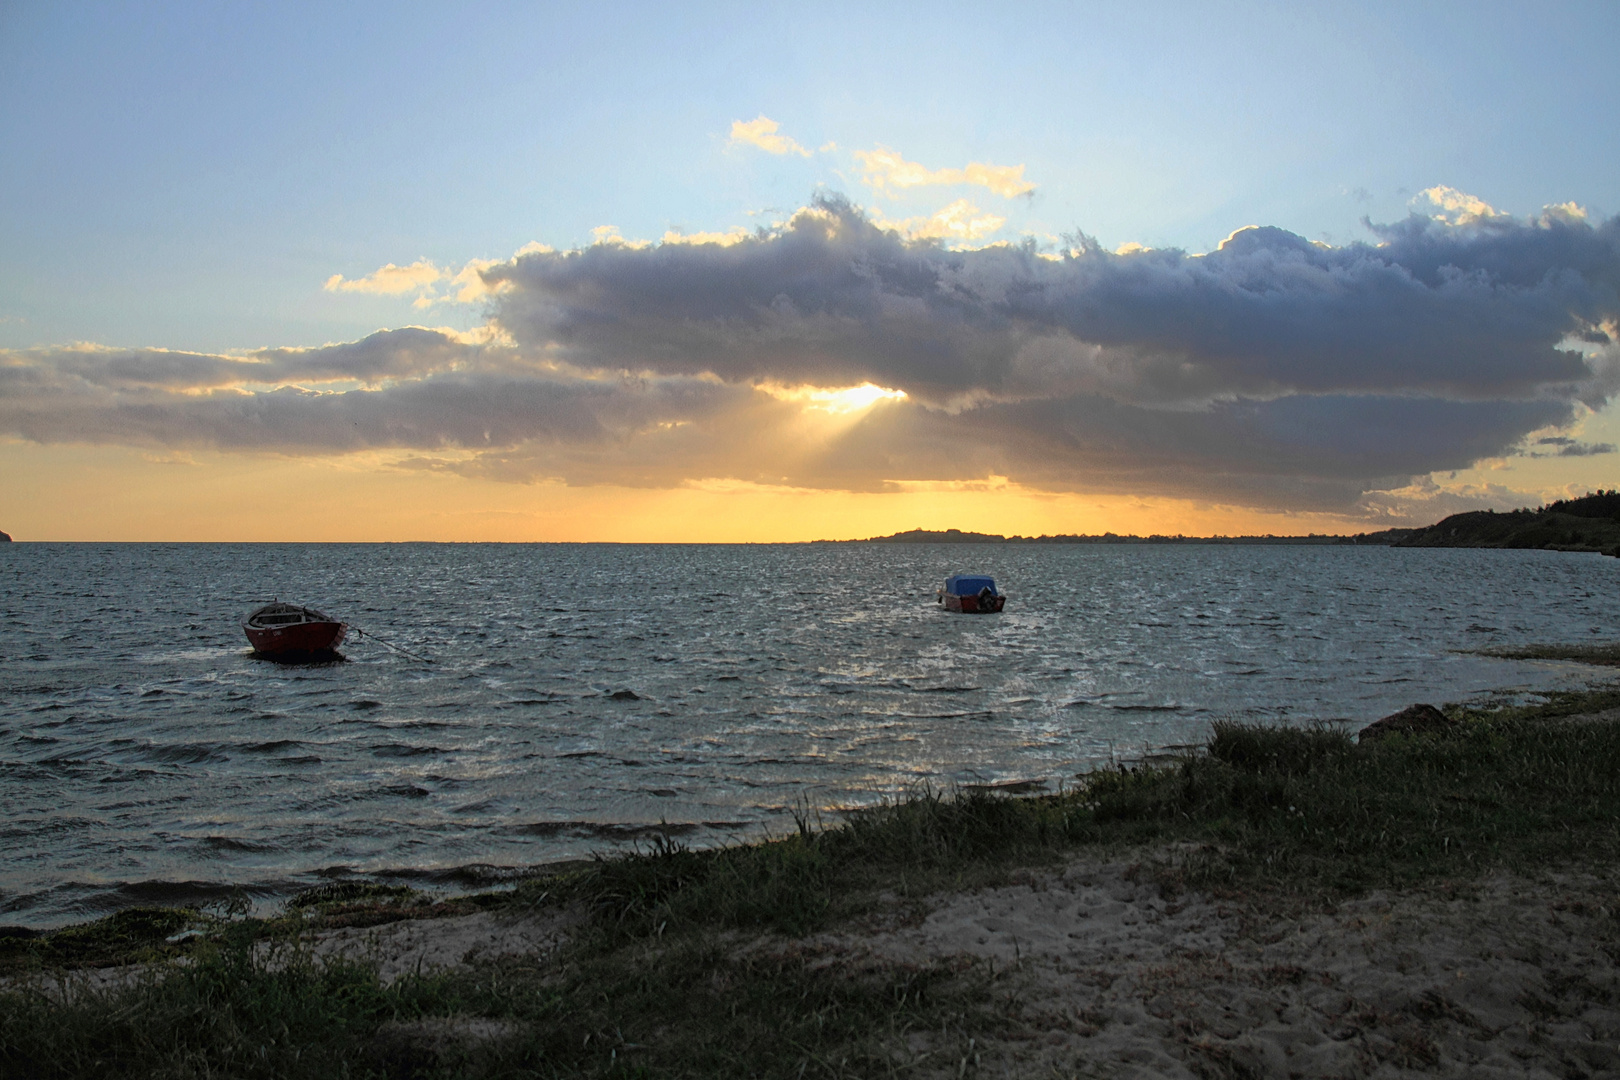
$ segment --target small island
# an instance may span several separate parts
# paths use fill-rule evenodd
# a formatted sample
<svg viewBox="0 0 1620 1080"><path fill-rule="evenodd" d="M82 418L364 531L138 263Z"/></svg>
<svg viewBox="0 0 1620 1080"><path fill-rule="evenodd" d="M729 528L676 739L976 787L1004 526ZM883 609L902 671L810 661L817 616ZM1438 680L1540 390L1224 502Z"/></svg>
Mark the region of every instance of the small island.
<svg viewBox="0 0 1620 1080"><path fill-rule="evenodd" d="M1337 545L1368 544L1388 546L1420 530L1394 529L1350 536L1319 534L1301 536L1255 535L1229 536L1141 535L1107 532L1100 534L1062 534L1033 537L1013 536L957 530L929 530L918 528L886 536L844 541L816 541L820 543L920 543L1190 545Z"/></svg>

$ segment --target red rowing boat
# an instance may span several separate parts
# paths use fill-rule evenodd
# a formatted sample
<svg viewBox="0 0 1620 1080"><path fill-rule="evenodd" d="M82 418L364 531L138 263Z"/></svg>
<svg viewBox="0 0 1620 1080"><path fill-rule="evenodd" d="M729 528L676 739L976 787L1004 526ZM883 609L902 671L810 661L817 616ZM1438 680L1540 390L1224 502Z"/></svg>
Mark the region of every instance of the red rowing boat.
<svg viewBox="0 0 1620 1080"><path fill-rule="evenodd" d="M254 649L263 654L286 654L321 653L335 649L344 639L348 626L316 610L298 605L277 602L255 609L242 620L242 628Z"/></svg>

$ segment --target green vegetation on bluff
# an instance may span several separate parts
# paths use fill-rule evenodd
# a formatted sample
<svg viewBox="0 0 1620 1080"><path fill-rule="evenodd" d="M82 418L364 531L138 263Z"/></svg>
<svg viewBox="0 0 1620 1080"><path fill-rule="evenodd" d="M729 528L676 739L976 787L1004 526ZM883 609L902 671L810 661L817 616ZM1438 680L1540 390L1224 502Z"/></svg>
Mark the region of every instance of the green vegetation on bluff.
<svg viewBox="0 0 1620 1080"><path fill-rule="evenodd" d="M1529 548L1620 553L1620 491L1594 492L1578 499L1562 500L1534 510L1522 509L1504 513L1478 511L1452 515L1397 542L1395 546L1415 547Z"/></svg>
<svg viewBox="0 0 1620 1080"><path fill-rule="evenodd" d="M32 939L5 939L5 966L16 975L131 959L155 960L134 982L62 992L26 979L0 989L0 1074L35 1077L742 1076L888 1075L908 1032L934 1032L967 1062L972 1043L1012 1021L1003 975L969 964L830 966L801 936L818 929L915 916L931 893L1006 881L1010 875L1084 854L1139 858L1165 891L1193 888L1306 901L1369 889L1465 881L1489 870L1612 865L1620 850L1620 688L1554 696L1537 706L1446 710L1454 724L1444 730L1359 743L1340 731L1218 725L1205 751L1158 765L1087 773L1062 793L1034 797L920 792L891 805L856 812L825 828L806 818L796 833L770 842L697 852L673 844L532 879L510 894L460 898L441 911L417 893L349 886L306 896L274 920L149 911ZM548 964L510 962L383 982L367 964L315 958L299 941L310 929L480 910L575 911L583 920L569 945ZM189 941L168 942L179 925L207 930ZM455 1040L444 1031L483 1031L490 1037Z"/></svg>

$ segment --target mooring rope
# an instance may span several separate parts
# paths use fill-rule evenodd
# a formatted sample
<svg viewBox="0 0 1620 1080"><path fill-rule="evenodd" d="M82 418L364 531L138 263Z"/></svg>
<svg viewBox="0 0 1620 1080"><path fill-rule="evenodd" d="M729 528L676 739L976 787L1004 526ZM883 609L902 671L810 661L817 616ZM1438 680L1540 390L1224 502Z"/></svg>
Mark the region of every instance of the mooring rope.
<svg viewBox="0 0 1620 1080"><path fill-rule="evenodd" d="M377 635L351 624L350 629L360 636L374 640L397 652L424 663L433 663L434 661L396 645Z"/></svg>

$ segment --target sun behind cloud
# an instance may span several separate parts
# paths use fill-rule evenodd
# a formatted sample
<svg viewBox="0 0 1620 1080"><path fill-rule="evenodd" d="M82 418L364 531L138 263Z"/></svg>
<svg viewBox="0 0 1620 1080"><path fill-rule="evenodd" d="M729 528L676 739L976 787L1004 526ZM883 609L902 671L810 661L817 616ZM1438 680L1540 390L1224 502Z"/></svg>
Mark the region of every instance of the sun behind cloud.
<svg viewBox="0 0 1620 1080"><path fill-rule="evenodd" d="M767 382L759 385L759 389L780 400L798 402L808 409L839 415L861 412L882 401L904 401L908 396L902 391L878 386L868 382L857 386L842 388L825 388L810 386L789 387Z"/></svg>

